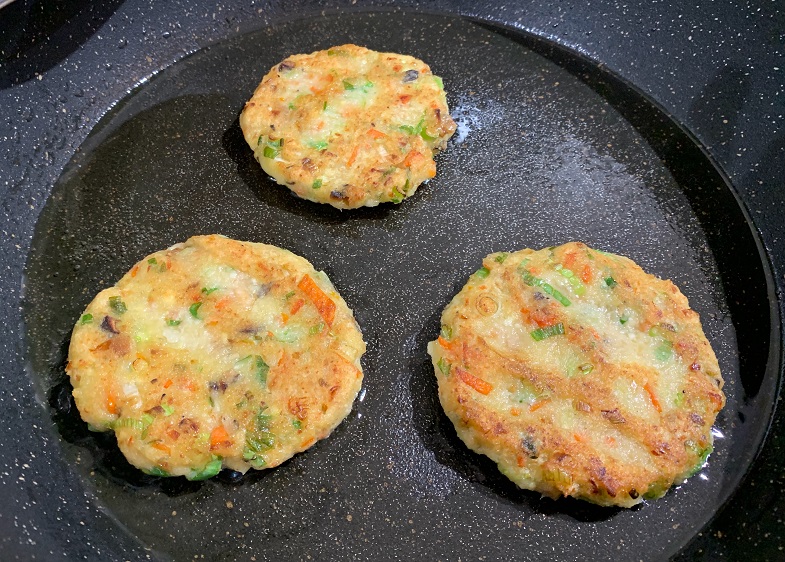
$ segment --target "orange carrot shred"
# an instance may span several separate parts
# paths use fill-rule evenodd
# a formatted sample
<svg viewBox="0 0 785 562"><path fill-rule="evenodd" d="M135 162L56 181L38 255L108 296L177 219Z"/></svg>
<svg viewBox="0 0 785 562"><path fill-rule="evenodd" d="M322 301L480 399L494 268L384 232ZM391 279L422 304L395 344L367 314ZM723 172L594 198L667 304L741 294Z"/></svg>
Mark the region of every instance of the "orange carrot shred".
<svg viewBox="0 0 785 562"><path fill-rule="evenodd" d="M591 267L587 264L583 267L581 274L581 278L584 283L590 283L592 279L593 276Z"/></svg>
<svg viewBox="0 0 785 562"><path fill-rule="evenodd" d="M169 388L173 383L174 382L170 379L167 379L163 386L165 388Z"/></svg>
<svg viewBox="0 0 785 562"><path fill-rule="evenodd" d="M513 407L512 409L511 407L510 414L513 416L518 416L522 413L520 409L519 408Z"/></svg>
<svg viewBox="0 0 785 562"><path fill-rule="evenodd" d="M661 405L654 391L648 382L644 386L644 388L648 394L651 401L655 408L658 412L662 412Z"/></svg>
<svg viewBox="0 0 785 562"><path fill-rule="evenodd" d="M281 316L282 324L286 324L287 323L289 319L289 315L286 313L281 313Z"/></svg>
<svg viewBox="0 0 785 562"><path fill-rule="evenodd" d="M171 448L166 445L162 443L153 443L151 446L156 449L161 451L169 455L171 454Z"/></svg>
<svg viewBox="0 0 785 562"><path fill-rule="evenodd" d="M422 157L421 153L415 150L411 150L404 159L401 166L406 168L411 167L411 164L417 159Z"/></svg>
<svg viewBox="0 0 785 562"><path fill-rule="evenodd" d="M292 306L290 310L290 315L295 315L303 305L305 301L302 299L297 299Z"/></svg>
<svg viewBox="0 0 785 562"><path fill-rule="evenodd" d="M493 385L484 380L479 378L460 368L455 368L456 372L460 380L481 394L488 395L493 389Z"/></svg>
<svg viewBox="0 0 785 562"><path fill-rule="evenodd" d="M399 99L402 104L406 104L410 101L412 96L407 94L399 96Z"/></svg>
<svg viewBox="0 0 785 562"><path fill-rule="evenodd" d="M117 414L119 410L117 404L117 396L110 390L107 395L106 405L107 411L111 414Z"/></svg>
<svg viewBox="0 0 785 562"><path fill-rule="evenodd" d="M380 131L374 128L372 128L368 130L368 135L376 139L384 138L386 135Z"/></svg>
<svg viewBox="0 0 785 562"><path fill-rule="evenodd" d="M358 155L359 149L360 147L358 143L354 148L347 162L347 166L351 167L353 164Z"/></svg>
<svg viewBox="0 0 785 562"><path fill-rule="evenodd" d="M446 349L450 348L452 344L441 336L439 336L437 340L440 346Z"/></svg>
<svg viewBox="0 0 785 562"><path fill-rule="evenodd" d="M539 400L531 405L529 408L529 411L532 412L536 411L549 402L549 400Z"/></svg>
<svg viewBox="0 0 785 562"><path fill-rule="evenodd" d="M304 292L317 309L318 312L328 326L331 326L335 318L336 306L335 304L307 273L303 277L298 284L298 288Z"/></svg>
<svg viewBox="0 0 785 562"><path fill-rule="evenodd" d="M210 445L211 449L218 448L230 443L230 438L228 433L222 424L213 429L210 435Z"/></svg>

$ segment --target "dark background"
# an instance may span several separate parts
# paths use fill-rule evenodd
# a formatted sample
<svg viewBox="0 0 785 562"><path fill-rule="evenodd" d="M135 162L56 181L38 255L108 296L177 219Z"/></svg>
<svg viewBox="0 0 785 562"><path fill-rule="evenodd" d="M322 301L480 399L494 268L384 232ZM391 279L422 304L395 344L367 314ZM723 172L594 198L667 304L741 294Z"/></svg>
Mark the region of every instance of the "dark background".
<svg viewBox="0 0 785 562"><path fill-rule="evenodd" d="M37 481L36 459L29 457L31 439L44 448L52 446L46 411L31 388L20 388L17 380L23 352L20 306L22 276L36 219L61 171L97 121L129 89L185 55L221 39L301 14L400 6L431 12L451 12L512 25L577 51L624 78L656 100L703 143L730 179L759 232L774 270L781 318L785 267L785 221L783 217L785 162L785 15L779 2L643 3L638 6L607 0L587 2L234 2L30 2L18 1L0 11L0 229L2 236L0 315L6 321L0 347L0 405L5 415L41 420L41 424L2 433L0 480L0 559L51 559L67 551L99 559L107 545L92 545L89 529L113 529L113 523L88 499L66 503L45 493L46 482ZM717 520L688 546L684 559L785 560L782 488L785 478L785 415L779 408L767 443L743 486ZM57 513L60 526L40 526L44 512Z"/></svg>

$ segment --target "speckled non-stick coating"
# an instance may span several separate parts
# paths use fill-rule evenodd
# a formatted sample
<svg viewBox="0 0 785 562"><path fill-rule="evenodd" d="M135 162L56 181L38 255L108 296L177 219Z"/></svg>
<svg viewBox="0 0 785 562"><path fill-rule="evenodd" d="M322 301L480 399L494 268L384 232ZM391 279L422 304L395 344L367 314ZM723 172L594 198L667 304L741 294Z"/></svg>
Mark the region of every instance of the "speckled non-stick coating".
<svg viewBox="0 0 785 562"><path fill-rule="evenodd" d="M733 491L755 453L766 426L772 402L770 393L755 399L767 373L750 340L767 340L770 321L764 293L766 280L751 231L722 178L684 134L633 91L576 58L529 39L466 20L434 16L368 14L307 19L238 36L187 57L136 89L103 118L63 173L39 219L27 269L25 316L30 376L49 408L63 442L62 454L93 501L114 522L120 542L137 541L160 559L337 559L392 560L480 558L658 560L677 552L704 526ZM472 453L461 443L438 405L436 386L424 345L437 334L441 310L488 252L561 244L571 239L628 256L650 271L677 283L699 313L722 366L729 403L718 419L716 449L706 470L659 501L631 510L599 508L573 500L552 501L514 488L488 460ZM77 416L62 369L71 325L95 293L116 280L141 257L198 233L214 233L286 247L325 270L353 309L368 341L364 389L352 415L326 440L277 469L243 476L227 473L205 483L147 477L126 464L110 436L91 434ZM439 175L403 205L343 212L297 199L264 175L243 140L236 115L265 70L291 53L308 52L347 41L424 58L444 80L459 131L439 159ZM741 305L748 317L730 320Z"/></svg>
<svg viewBox="0 0 785 562"><path fill-rule="evenodd" d="M736 485L755 453L777 395L782 367L783 267L785 263L785 221L782 216L785 161L781 8L769 3L652 3L461 0L294 0L262 2L19 0L0 12L0 270L0 315L6 325L0 337L0 560L287 559L447 559L586 559L596 554L617 560L661 559L691 538L678 560L775 560L782 559L785 413L778 409L766 444L743 485ZM698 497L685 486L675 494L705 507L670 503L627 520L629 513L607 513L572 502L551 503L512 488L487 461L467 454L440 413L421 353L437 326L438 312L493 239L484 234L471 251L445 256L443 247L430 257L394 243L404 225L424 223L421 211L439 207L446 236L465 241L464 223L473 226L497 220L498 208L485 221L465 211L486 206L478 186L489 186L495 167L455 168L452 177L470 180L456 191L466 201L445 205L441 176L404 210L383 216L370 212L351 225L345 215L305 211L299 202L268 193L272 183L262 176L216 183L220 199L244 202L334 234L342 260L368 271L361 284L333 260L328 271L342 271L355 308L396 321L389 326L375 325L367 369L376 373L362 406L329 448L315 450L272 473L237 483L230 473L202 486L144 478L129 469L109 439L88 434L73 410L61 372L69 320L96 289L112 282L146 250L220 221L205 211L222 208L217 201L173 203L171 185L156 194L171 199L157 207L153 187L137 177L124 180L140 188L109 206L96 183L73 187L90 174L85 170L53 187L68 161L101 157L100 174L111 178L109 155L98 136L78 148L100 117L134 85L163 69L161 80L95 128L119 139L125 114L131 127L149 126L163 99L180 97L177 75L189 65L168 66L192 52L228 37L321 14L343 14L305 38L278 33L279 43L259 55L259 62L290 45L315 46L370 35L369 44L400 44L451 70L454 84L488 83L491 68L475 54L499 48L458 42L432 57L433 19L413 16L414 10L462 14L527 30L534 35L515 36L506 60L520 60L530 48L563 65L591 86L582 90L562 71L567 91L545 84L551 95L528 103L531 85L505 100L536 108L558 97L572 116L599 103L590 90L600 93L624 119L612 111L584 130L586 145L610 161L630 167L617 174L593 168L580 182L567 164L592 162L581 150L571 159L541 160L577 191L600 178L630 176L640 181L619 194L599 192L609 204L634 202L656 224L653 233L678 242L675 252L661 246L646 257L627 251L647 268L680 283L713 330L721 361L734 375L734 407L720 423L730 430L708 470L710 496ZM231 129L230 106L245 99L220 87L251 80L252 65L235 72L213 68L191 81L192 93L216 93L226 100L196 101L170 110L154 147L179 149L180 154L127 145L157 159L182 161L184 149L160 134L196 130L195 124L176 121L219 108L211 123L221 136ZM579 216L558 215L549 235L543 223L513 233L517 243L574 229L589 242L649 250L643 225L588 198L566 203L565 213L587 203ZM322 265L331 253L327 240L285 236L285 221L238 223L251 212L219 218L227 232L255 232L294 241ZM171 174L174 185L204 174L215 182L226 168L243 171L238 151L209 146L194 139L208 159L190 158L199 168ZM644 90L696 134L730 178L739 203L700 152L677 126L625 85L603 74L606 66ZM384 282L380 274L395 268L427 294L421 301L388 279L384 287L393 303L416 306L403 312L359 298ZM475 125L475 135L442 156L482 162L489 152L487 127ZM431 280L411 268L349 252L349 242L384 249L436 273ZM510 185L539 188L555 214L569 193L557 193L530 168ZM666 162L636 168L622 157L648 151L633 144L641 138ZM603 127L619 121L631 149L601 137ZM260 494L291 487L294 507ZM695 533L725 495L736 490L716 520ZM367 9L382 10L370 31L361 30ZM617 231L585 223L601 212ZM147 214L149 230L139 231L131 214ZM748 220L760 232L762 251L750 233ZM368 244L355 237L370 233L383 242ZM418 321L422 332L398 341ZM225 65L208 52L196 60ZM435 31L436 39L445 45L450 31ZM493 25L485 30L496 40L504 34ZM428 241L443 235L415 228ZM483 520L500 513L507 515L489 524ZM465 31L464 20L445 18ZM404 7L394 18L382 13ZM556 139L544 144L553 154ZM187 185L199 194L208 187Z"/></svg>

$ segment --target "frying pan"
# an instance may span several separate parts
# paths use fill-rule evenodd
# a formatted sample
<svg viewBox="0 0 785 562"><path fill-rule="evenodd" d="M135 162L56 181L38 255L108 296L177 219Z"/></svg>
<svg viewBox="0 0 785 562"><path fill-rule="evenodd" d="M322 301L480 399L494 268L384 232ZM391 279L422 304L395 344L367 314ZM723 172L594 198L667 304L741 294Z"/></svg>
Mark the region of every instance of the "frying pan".
<svg viewBox="0 0 785 562"><path fill-rule="evenodd" d="M107 7L66 3L67 21L42 24L53 44L15 35L27 54L5 62L2 76L4 211L3 349L0 393L3 409L0 533L6 559L374 559L659 559L782 558L778 515L783 421L775 410L782 370L782 178L781 116L752 100L751 92L775 97L777 84L731 64L708 74L702 66L677 80L657 81L693 63L671 64L667 56L696 54L706 65L716 60L712 44L690 51L691 39L679 38L657 55L642 36L679 30L678 12L629 14L609 3L594 6L397 4L356 7L305 2L282 5L147 6L131 1ZM717 421L717 448L704 471L660 500L629 511L600 508L569 500L552 501L514 488L489 461L466 450L440 410L425 345L437 332L440 311L487 252L552 245L573 239L629 256L650 271L677 282L700 314L727 381L728 405ZM126 463L110 436L90 433L77 416L63 370L70 326L86 303L145 254L206 231L288 247L326 271L353 308L367 340L364 390L351 415L330 438L274 470L242 476L226 471L212 481L199 483L145 476ZM444 79L459 132L438 161L439 175L403 204L345 213L297 200L265 177L242 141L236 114L262 74L282 57L349 41L421 57ZM772 62L776 48L742 41L751 31L741 19L722 14L755 61ZM686 13L685 27L712 31L710 13ZM19 2L20 26L36 18L36 6Z"/></svg>

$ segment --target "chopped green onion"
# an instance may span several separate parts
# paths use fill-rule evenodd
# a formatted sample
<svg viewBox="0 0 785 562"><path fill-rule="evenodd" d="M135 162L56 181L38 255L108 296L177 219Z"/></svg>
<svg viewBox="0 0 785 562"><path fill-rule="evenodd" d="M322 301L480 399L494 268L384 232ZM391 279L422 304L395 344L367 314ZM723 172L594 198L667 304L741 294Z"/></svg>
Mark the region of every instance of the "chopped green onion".
<svg viewBox="0 0 785 562"><path fill-rule="evenodd" d="M674 404L677 408L678 407L682 406L685 400L685 395L683 390L677 393L674 399Z"/></svg>
<svg viewBox="0 0 785 562"><path fill-rule="evenodd" d="M219 289L218 287L206 288L206 287L201 289L201 292L206 295L209 295Z"/></svg>
<svg viewBox="0 0 785 562"><path fill-rule="evenodd" d="M312 189L317 189L321 188L323 181L321 178L318 178L314 180L312 185Z"/></svg>
<svg viewBox="0 0 785 562"><path fill-rule="evenodd" d="M274 141L270 140L266 142L266 145L263 151L263 157L271 159L276 158L280 153L282 149L283 142L283 138Z"/></svg>
<svg viewBox="0 0 785 562"><path fill-rule="evenodd" d="M161 407L163 408L165 417L166 416L170 416L174 413L175 409L170 405L162 402Z"/></svg>
<svg viewBox="0 0 785 562"><path fill-rule="evenodd" d="M155 265L158 263L156 258L152 257L154 258L149 258L147 261L148 264Z"/></svg>
<svg viewBox="0 0 785 562"><path fill-rule="evenodd" d="M167 477L171 475L168 472L159 467L152 467L152 468L142 470L147 474L152 476L161 477Z"/></svg>
<svg viewBox="0 0 785 562"><path fill-rule="evenodd" d="M327 149L328 145L327 141L321 140L323 141L311 141L307 143L308 146L318 151L322 151Z"/></svg>
<svg viewBox="0 0 785 562"><path fill-rule="evenodd" d="M629 316L625 314L619 318L619 322L623 325L624 324L629 320Z"/></svg>
<svg viewBox="0 0 785 562"><path fill-rule="evenodd" d="M198 318L198 311L201 306L202 306L202 302L196 302L191 305L190 304L189 310L190 314L195 318Z"/></svg>
<svg viewBox="0 0 785 562"><path fill-rule="evenodd" d="M288 301L291 297L295 295L295 291L289 291L284 295L284 299Z"/></svg>
<svg viewBox="0 0 785 562"><path fill-rule="evenodd" d="M295 105L291 102L289 102L288 107L289 110L294 110L296 109Z"/></svg>
<svg viewBox="0 0 785 562"><path fill-rule="evenodd" d="M93 318L92 314L88 313L83 315L82 315L80 319L80 324L84 325L92 322Z"/></svg>
<svg viewBox="0 0 785 562"><path fill-rule="evenodd" d="M509 254L508 252L501 252L493 259L498 263L503 263L507 258Z"/></svg>
<svg viewBox="0 0 785 562"><path fill-rule="evenodd" d="M440 76L433 76L434 81L440 89L443 89L444 87L442 78L438 77Z"/></svg>
<svg viewBox="0 0 785 562"><path fill-rule="evenodd" d="M396 187L393 188L393 193L391 196L391 202L397 204L401 203L404 197L404 194Z"/></svg>
<svg viewBox="0 0 785 562"><path fill-rule="evenodd" d="M575 276L574 272L569 269L564 267L560 264L556 264L555 268L561 275L567 279L576 295L581 295L585 293L585 286L581 282L579 278Z"/></svg>
<svg viewBox="0 0 785 562"><path fill-rule="evenodd" d="M292 425L296 430L300 430L302 428L302 424L301 420L300 420L296 418L292 419Z"/></svg>
<svg viewBox="0 0 785 562"><path fill-rule="evenodd" d="M563 323L558 323L553 325L537 329L529 333L535 341L540 341L549 337L556 335L564 335L564 328Z"/></svg>
<svg viewBox="0 0 785 562"><path fill-rule="evenodd" d="M444 339L449 340L452 338L453 330L452 332L452 327L448 325L442 325L441 328L440 334Z"/></svg>
<svg viewBox="0 0 785 562"><path fill-rule="evenodd" d="M326 111L328 106L328 105L327 101L324 101L323 106L323 111Z"/></svg>
<svg viewBox="0 0 785 562"><path fill-rule="evenodd" d="M617 286L618 284L615 280L614 278L609 276L604 279L605 282L608 287L613 288Z"/></svg>
<svg viewBox="0 0 785 562"><path fill-rule="evenodd" d="M324 322L319 322L319 323L309 328L309 334L311 335L315 335L322 332L325 326Z"/></svg>
<svg viewBox="0 0 785 562"><path fill-rule="evenodd" d="M545 293L551 296L560 303L565 306L570 306L571 302L565 296L542 279L538 278L533 275L527 269L521 269L520 273L525 284L532 286L538 286L542 288Z"/></svg>
<svg viewBox="0 0 785 562"><path fill-rule="evenodd" d="M119 314L124 314L127 310L127 305L122 301L120 296L113 296L109 298L109 306L111 309Z"/></svg>
<svg viewBox="0 0 785 562"><path fill-rule="evenodd" d="M256 375L261 385L267 385L267 377L269 370L269 366L260 355L254 355L255 363Z"/></svg>
<svg viewBox="0 0 785 562"><path fill-rule="evenodd" d="M663 340L654 350L655 359L662 362L666 361L670 359L672 355L672 343L667 340Z"/></svg>
<svg viewBox="0 0 785 562"><path fill-rule="evenodd" d="M476 271L474 275L479 279L483 279L487 278L490 272L491 271L487 268L483 266L483 267Z"/></svg>
<svg viewBox="0 0 785 562"><path fill-rule="evenodd" d="M451 366L444 358L440 358L438 362L437 361L437 365L441 373L445 376L449 376L451 370Z"/></svg>
<svg viewBox="0 0 785 562"><path fill-rule="evenodd" d="M166 324L169 326L178 326L182 321L178 319L166 319Z"/></svg>
<svg viewBox="0 0 785 562"><path fill-rule="evenodd" d="M343 80L343 85L345 90L351 91L355 89L355 86L350 82L346 80Z"/></svg>
<svg viewBox="0 0 785 562"><path fill-rule="evenodd" d="M219 457L210 462L203 468L200 470L194 470L185 476L189 481L201 481L212 477L219 473L222 467L222 461Z"/></svg>

